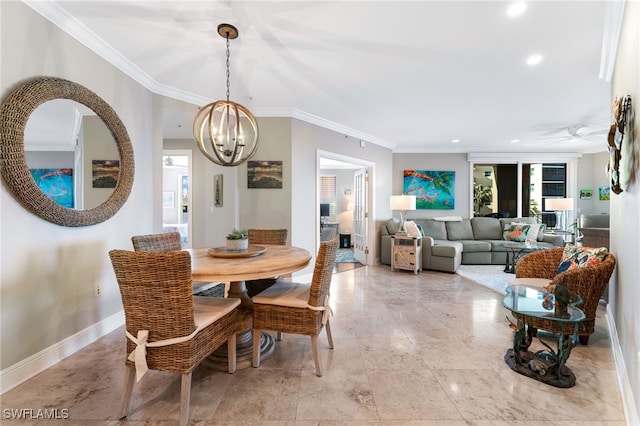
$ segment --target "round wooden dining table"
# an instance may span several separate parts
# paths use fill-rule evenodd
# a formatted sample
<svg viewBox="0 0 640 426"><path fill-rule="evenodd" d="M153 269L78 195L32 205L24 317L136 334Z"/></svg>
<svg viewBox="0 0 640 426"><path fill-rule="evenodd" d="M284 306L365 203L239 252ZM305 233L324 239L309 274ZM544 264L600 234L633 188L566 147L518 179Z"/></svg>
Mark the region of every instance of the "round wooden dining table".
<svg viewBox="0 0 640 426"><path fill-rule="evenodd" d="M230 282L228 297L240 298L241 302L237 317L237 369L246 368L252 365L252 324L253 306L251 298L248 296L245 281L249 280L274 277L288 274L305 268L309 263L312 257L308 250L290 246L262 244L258 246L250 246L248 253L228 253L223 249L189 249L192 262L192 281L197 282ZM266 333L262 333L261 344L261 357L268 357L273 353L275 345L273 337ZM221 348L208 359L216 365L226 366L227 348Z"/></svg>

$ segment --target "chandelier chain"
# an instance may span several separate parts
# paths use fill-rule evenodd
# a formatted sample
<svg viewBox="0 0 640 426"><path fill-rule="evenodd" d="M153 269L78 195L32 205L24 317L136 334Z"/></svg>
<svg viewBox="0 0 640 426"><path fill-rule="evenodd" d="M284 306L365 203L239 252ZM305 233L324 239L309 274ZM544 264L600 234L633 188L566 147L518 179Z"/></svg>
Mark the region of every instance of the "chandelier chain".
<svg viewBox="0 0 640 426"><path fill-rule="evenodd" d="M229 34L227 31L226 42L226 98L227 102L229 102L230 96L230 47Z"/></svg>

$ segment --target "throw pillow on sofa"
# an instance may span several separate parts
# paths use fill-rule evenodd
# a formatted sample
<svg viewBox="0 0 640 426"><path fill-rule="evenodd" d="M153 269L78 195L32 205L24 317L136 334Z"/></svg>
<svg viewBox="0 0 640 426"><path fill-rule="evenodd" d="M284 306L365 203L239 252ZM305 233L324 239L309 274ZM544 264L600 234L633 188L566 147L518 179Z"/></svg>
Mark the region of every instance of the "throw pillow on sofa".
<svg viewBox="0 0 640 426"><path fill-rule="evenodd" d="M414 221L406 221L405 224L405 229L408 235L414 238L420 238L423 236L422 235L418 227Z"/></svg>
<svg viewBox="0 0 640 426"><path fill-rule="evenodd" d="M522 225L528 225L529 229L526 235L526 239L530 239L538 241L543 241L544 236L544 232L546 229L546 224L542 223L533 223L535 224L528 223L518 222L514 222L511 224Z"/></svg>
<svg viewBox="0 0 640 426"><path fill-rule="evenodd" d="M608 252L606 247L595 248L585 247L579 247L571 244L567 244L564 249L557 272L558 274L565 271L594 265L602 262L605 258Z"/></svg>
<svg viewBox="0 0 640 426"><path fill-rule="evenodd" d="M530 225L527 225L512 223L505 226L503 233L503 239L509 241L523 242L526 241L528 230L529 232Z"/></svg>

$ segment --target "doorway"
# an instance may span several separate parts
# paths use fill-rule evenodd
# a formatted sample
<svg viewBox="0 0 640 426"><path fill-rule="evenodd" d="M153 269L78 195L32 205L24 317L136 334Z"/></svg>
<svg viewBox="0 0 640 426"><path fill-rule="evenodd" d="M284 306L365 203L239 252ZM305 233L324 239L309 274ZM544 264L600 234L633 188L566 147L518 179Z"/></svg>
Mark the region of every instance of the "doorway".
<svg viewBox="0 0 640 426"><path fill-rule="evenodd" d="M163 227L163 232L179 232L181 237L182 248L192 248L192 230L190 224L192 223L191 200L191 180L192 171L191 167L192 153L190 150L163 150L163 191L162 195Z"/></svg>
<svg viewBox="0 0 640 426"><path fill-rule="evenodd" d="M318 151L318 163L316 180L317 190L317 211L320 216L320 204L330 204L330 212L337 228L336 233L343 249L347 243L358 263L366 265L372 262L370 251L374 247L375 227L373 191L372 190L375 164L369 161L324 151ZM323 186L327 176L335 177L335 196L327 198L326 190ZM326 223L319 215L317 234L318 247L327 227Z"/></svg>

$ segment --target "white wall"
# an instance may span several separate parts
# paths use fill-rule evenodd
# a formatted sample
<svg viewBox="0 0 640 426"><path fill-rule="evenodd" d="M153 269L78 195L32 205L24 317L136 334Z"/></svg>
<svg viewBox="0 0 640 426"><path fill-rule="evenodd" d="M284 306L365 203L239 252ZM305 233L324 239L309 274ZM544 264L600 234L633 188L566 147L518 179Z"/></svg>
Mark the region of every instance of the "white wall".
<svg viewBox="0 0 640 426"><path fill-rule="evenodd" d="M633 144L624 144L622 149L621 180L624 191L619 195L611 194L610 211L610 249L617 257L617 275L610 286L609 309L615 321L622 359L627 375L625 379L629 388L623 391L631 391L636 413L627 413L627 424L640 424L640 308L640 286L637 281L640 276L640 263L638 253L638 241L640 241L640 181L638 181L640 152L640 2L628 0L625 4L625 13L622 32L617 54L612 83L612 94L614 98L630 95L635 116L635 132L636 138ZM629 159L635 159L629 164L624 165ZM635 179L628 181L631 175L635 175Z"/></svg>
<svg viewBox="0 0 640 426"><path fill-rule="evenodd" d="M247 162L237 167L238 172L237 187L239 195L239 223L242 228L256 228L289 229L288 238L291 242L292 234L291 224L292 220L291 206L295 198L292 194L292 141L291 118L257 118L260 135L258 148L251 161L282 161L282 173L283 185L282 189L264 188L248 188L247 171Z"/></svg>
<svg viewBox="0 0 640 426"><path fill-rule="evenodd" d="M0 90L4 99L15 85L31 77L44 75L66 78L89 88L111 105L127 128L135 153L135 175L131 195L119 213L104 223L83 228L68 228L52 224L33 215L22 208L4 184L0 189L0 265L1 369L6 368L121 311L120 297L108 257L108 250L115 248L131 248L131 235L152 231L154 221L152 185L157 172L151 167L154 143L161 147L161 136L152 124L156 109L153 96L146 90L20 2L2 1L0 5L1 57ZM102 285L102 296L94 299L94 285L97 281Z"/></svg>
<svg viewBox="0 0 640 426"><path fill-rule="evenodd" d="M317 191L316 176L317 172L317 150L336 153L375 163L375 176L371 176L373 188L370 194L374 208L370 215L375 222L376 235L372 239L374 247L370 247L369 259L373 262L380 257L379 242L379 226L390 217L389 198L391 194L392 154L390 149L365 142L365 147L361 146L359 139L347 137L343 134L294 119L292 123L292 156L295 160L292 164L292 192L294 201L291 206L292 218L292 244L314 252L318 236L314 230L318 229L319 213L317 202ZM305 272L310 273L312 269L311 265Z"/></svg>
<svg viewBox="0 0 640 426"><path fill-rule="evenodd" d="M164 149L192 150L192 175L190 181L192 198L189 203L192 213L192 221L189 225L192 229L192 248L200 248L222 246L226 244L225 237L232 228L239 226L236 211L238 201L237 192L237 183L238 167L225 167L217 165L209 160L201 153L193 139L168 139L163 142ZM223 174L223 207L216 207L214 200L214 176L218 174ZM155 231L161 233L161 227Z"/></svg>
<svg viewBox="0 0 640 426"><path fill-rule="evenodd" d="M608 177L605 170L609 159L608 153L605 151L595 154L586 154L578 161L578 191L584 189L591 189L593 194L591 199L582 199L576 198L576 218L581 214L608 214L610 209L610 201L600 200L598 189L610 185ZM607 143L603 141L603 146Z"/></svg>

